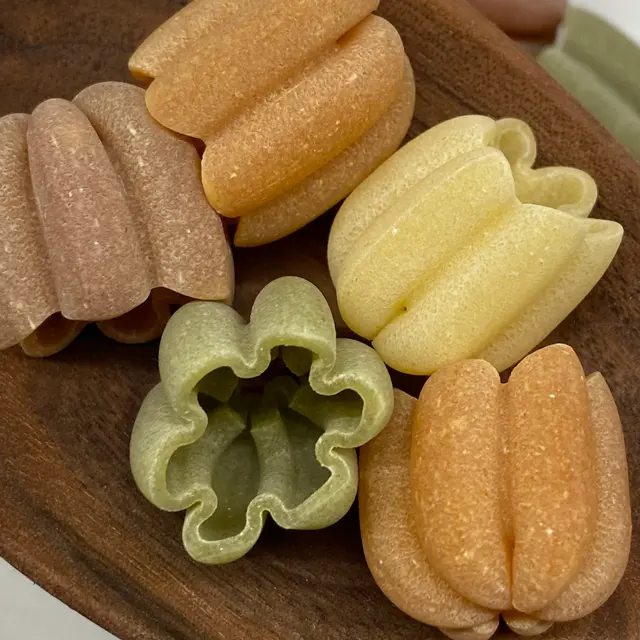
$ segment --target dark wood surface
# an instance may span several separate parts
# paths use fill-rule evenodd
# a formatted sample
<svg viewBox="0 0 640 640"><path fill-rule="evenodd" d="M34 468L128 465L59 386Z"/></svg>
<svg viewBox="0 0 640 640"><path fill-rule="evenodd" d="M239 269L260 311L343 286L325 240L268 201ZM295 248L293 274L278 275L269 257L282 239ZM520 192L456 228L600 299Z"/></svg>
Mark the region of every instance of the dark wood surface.
<svg viewBox="0 0 640 640"><path fill-rule="evenodd" d="M156 344L134 347L115 345L90 329L66 352L45 362L26 359L17 348L0 353L0 554L37 583L123 639L263 639L345 640L354 638L408 640L441 637L437 632L407 618L389 603L374 584L363 561L355 509L338 525L320 532L285 532L268 525L260 542L245 559L224 567L203 567L189 561L180 544L181 515L163 513L147 503L135 488L128 469L128 439L139 402L157 379ZM622 222L627 234L613 268L580 308L552 336L572 344L589 370L600 369L610 382L623 418L630 466L635 531L630 564L620 588L601 611L577 623L557 626L545 637L570 640L634 640L640 637L640 284L640 167L577 105L505 37L464 3L450 0L384 0L381 12L401 30L416 72L419 96L413 134L443 119L470 112L526 118L540 140L542 162L578 166L592 173L602 189L598 215ZM70 98L88 83L109 79L127 79L126 60L138 42L181 4L167 0L0 0L0 114L31 110L39 101L53 96ZM239 301L246 308L260 281L289 272L306 274L330 289L322 259L327 221L320 220L304 233L271 251L248 250L238 253ZM293 248L312 244L302 265L295 260ZM416 391L422 381L398 377L404 387Z"/></svg>

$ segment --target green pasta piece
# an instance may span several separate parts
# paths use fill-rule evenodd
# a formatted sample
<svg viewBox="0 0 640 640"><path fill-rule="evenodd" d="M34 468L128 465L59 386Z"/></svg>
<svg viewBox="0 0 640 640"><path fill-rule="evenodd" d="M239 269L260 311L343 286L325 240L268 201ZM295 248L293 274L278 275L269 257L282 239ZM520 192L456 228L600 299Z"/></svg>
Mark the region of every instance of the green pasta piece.
<svg viewBox="0 0 640 640"><path fill-rule="evenodd" d="M166 511L186 511L182 539L187 552L197 561L213 564L232 562L247 553L259 538L267 513L284 529L319 529L333 524L345 515L356 497L358 472L355 448L375 437L389 420L393 407L393 391L388 371L377 353L365 344L350 339L337 339L331 311L320 291L313 284L294 276L271 281L256 298L248 325L232 308L218 302L194 302L183 307L171 318L162 337L159 354L160 383L145 398L135 422L130 443L131 468L138 488L151 503Z"/></svg>
<svg viewBox="0 0 640 640"><path fill-rule="evenodd" d="M538 59L547 72L578 100L635 158L640 160L640 84L637 79L640 66L640 47L599 16L584 10L570 7L565 20L563 36L560 43L546 49L540 55Z"/></svg>

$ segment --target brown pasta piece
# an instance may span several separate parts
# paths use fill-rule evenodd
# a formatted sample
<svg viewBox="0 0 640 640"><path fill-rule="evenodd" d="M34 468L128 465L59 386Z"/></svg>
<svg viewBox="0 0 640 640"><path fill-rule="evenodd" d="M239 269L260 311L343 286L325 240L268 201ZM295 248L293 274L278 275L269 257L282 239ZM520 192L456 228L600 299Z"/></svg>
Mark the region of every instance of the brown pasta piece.
<svg viewBox="0 0 640 640"><path fill-rule="evenodd" d="M124 342L142 342L159 336L168 319L171 306L187 299L229 300L233 292L233 272L231 255L220 218L207 203L199 179L199 159L194 146L157 124L146 111L143 90L129 84L111 82L90 86L72 101L51 99L38 106L31 115L17 114L0 118L0 169L7 178L0 194L0 232L4 240L0 260L0 349L20 342L27 353L40 356L53 354L68 344L88 322L98 322L104 333Z"/></svg>

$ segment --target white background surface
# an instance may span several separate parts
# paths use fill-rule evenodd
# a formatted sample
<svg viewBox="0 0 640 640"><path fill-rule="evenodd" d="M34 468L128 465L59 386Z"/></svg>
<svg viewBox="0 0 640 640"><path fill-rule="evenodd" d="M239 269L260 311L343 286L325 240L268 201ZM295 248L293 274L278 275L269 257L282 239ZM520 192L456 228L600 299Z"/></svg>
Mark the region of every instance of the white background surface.
<svg viewBox="0 0 640 640"><path fill-rule="evenodd" d="M0 640L117 640L113 636L78 614L51 596L20 574L0 558ZM640 0L573 0L573 4L582 6L607 18L640 45Z"/></svg>
<svg viewBox="0 0 640 640"><path fill-rule="evenodd" d="M0 640L116 640L115 637L71 609L40 588L14 569L11 565L0 559Z"/></svg>

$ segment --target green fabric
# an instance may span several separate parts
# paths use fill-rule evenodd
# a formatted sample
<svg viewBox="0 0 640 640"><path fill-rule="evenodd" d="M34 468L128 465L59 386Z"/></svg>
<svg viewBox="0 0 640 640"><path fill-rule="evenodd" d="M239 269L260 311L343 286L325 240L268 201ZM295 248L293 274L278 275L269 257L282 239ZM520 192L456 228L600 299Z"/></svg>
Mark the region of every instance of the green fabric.
<svg viewBox="0 0 640 640"><path fill-rule="evenodd" d="M284 529L314 529L326 527L343 517L353 503L357 489L357 457L354 449L374 437L389 420L393 407L393 388L385 365L373 349L357 341L336 338L334 322L326 300L315 286L301 278L287 277L271 282L256 298L248 325L232 308L217 302L193 302L179 309L169 322L160 343L159 364L161 381L144 400L133 429L130 448L131 469L139 489L155 506L168 511L187 510L182 539L189 554L198 561L217 564L233 561L246 553L258 540L267 512Z"/></svg>
<svg viewBox="0 0 640 640"><path fill-rule="evenodd" d="M636 159L640 159L640 47L604 20L590 12L572 7L568 10L561 44L546 48L538 58L540 64L607 128Z"/></svg>

